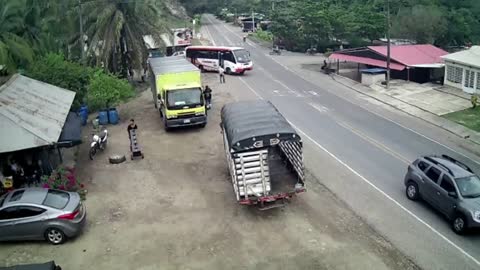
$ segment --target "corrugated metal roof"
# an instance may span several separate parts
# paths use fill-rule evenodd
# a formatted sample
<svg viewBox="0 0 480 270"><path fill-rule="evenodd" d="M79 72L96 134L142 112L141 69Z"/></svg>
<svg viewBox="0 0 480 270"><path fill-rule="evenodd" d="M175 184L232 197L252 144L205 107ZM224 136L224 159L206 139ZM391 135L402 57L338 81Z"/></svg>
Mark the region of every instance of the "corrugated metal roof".
<svg viewBox="0 0 480 270"><path fill-rule="evenodd" d="M422 45L405 45L391 46L391 68L397 70L402 70L408 67L428 67L435 68L440 67L443 63L442 56L447 55L447 52L430 44L424 44ZM387 46L370 46L344 50L333 53L330 58L366 64L381 67L386 67L387 53Z"/></svg>
<svg viewBox="0 0 480 270"><path fill-rule="evenodd" d="M472 46L470 49L450 54L446 55L442 57L443 59L451 62L455 62L470 66L474 66L475 67L480 68L480 46Z"/></svg>
<svg viewBox="0 0 480 270"><path fill-rule="evenodd" d="M170 57L166 57L150 58L149 61L152 70L155 75L170 73L184 72L193 71L200 71L197 67L188 61L187 61L185 57L181 56L172 56Z"/></svg>
<svg viewBox="0 0 480 270"><path fill-rule="evenodd" d="M391 46L391 58L396 61L407 66L421 65L429 64L444 63L441 57L449 53L439 48L429 44L423 44L421 45L405 45ZM368 48L386 57L387 55L387 46L368 46Z"/></svg>
<svg viewBox="0 0 480 270"><path fill-rule="evenodd" d="M57 142L61 133L70 108L75 96L75 92L67 90L39 81L18 74L13 76L10 80L0 87L0 153L9 152L52 144Z"/></svg>

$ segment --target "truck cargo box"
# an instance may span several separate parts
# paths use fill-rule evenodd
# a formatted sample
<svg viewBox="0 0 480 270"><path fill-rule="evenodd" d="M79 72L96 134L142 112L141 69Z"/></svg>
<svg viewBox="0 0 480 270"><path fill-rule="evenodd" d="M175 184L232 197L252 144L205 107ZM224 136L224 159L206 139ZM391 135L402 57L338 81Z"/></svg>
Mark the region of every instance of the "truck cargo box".
<svg viewBox="0 0 480 270"><path fill-rule="evenodd" d="M222 122L221 124L226 156L234 192L237 200L241 204L259 204L261 209L265 209L282 206L297 193L305 191L305 181L301 138L287 121L274 106L273 104L267 101L244 101L227 104L222 108L221 115Z"/></svg>

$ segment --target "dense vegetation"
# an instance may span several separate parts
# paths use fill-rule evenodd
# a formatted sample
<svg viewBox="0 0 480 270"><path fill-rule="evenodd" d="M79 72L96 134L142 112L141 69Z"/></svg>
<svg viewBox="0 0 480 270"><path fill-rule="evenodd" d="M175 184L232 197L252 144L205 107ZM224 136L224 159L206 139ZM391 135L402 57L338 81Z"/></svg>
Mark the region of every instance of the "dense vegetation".
<svg viewBox="0 0 480 270"><path fill-rule="evenodd" d="M146 52L142 36L148 34L160 40L160 34L168 31L170 18L185 16L173 8L178 7L176 0L167 0L163 1L151 0L132 1L114 0L2 0L0 6L0 64L4 73L12 73L18 68L27 68L34 61L35 57L42 56L50 52L63 54L69 60L76 61L93 66L100 66L111 72L121 74L125 77L129 68L139 68L145 60Z"/></svg>
<svg viewBox="0 0 480 270"><path fill-rule="evenodd" d="M239 13L255 11L266 14L273 20L271 30L275 37L283 42L289 48L295 50L303 50L311 46L316 46L321 50L325 48L338 46L342 43L347 46L357 46L370 43L374 40L385 37L386 31L386 0L225 0L198 0L188 6L192 12L219 12L220 8L227 7L231 13ZM478 44L480 40L480 0L389 0L390 5L391 27L392 38L410 39L422 43L431 43L446 48L453 46L463 46L471 43Z"/></svg>
<svg viewBox="0 0 480 270"><path fill-rule="evenodd" d="M161 34L169 31L170 25L174 26L179 21L188 21L184 9L174 0L51 0L0 0L0 75L9 75L22 69L27 76L77 92L72 109L76 109L85 102L94 110L113 105L134 95L133 87L125 80L130 70L142 68L145 63L147 54L142 35L152 35L159 44Z"/></svg>

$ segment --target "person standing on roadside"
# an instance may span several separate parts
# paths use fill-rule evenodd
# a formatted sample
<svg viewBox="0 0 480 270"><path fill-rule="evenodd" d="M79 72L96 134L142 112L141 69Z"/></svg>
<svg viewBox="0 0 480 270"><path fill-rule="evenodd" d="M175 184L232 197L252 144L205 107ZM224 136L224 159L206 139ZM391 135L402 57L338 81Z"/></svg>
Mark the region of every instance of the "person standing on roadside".
<svg viewBox="0 0 480 270"><path fill-rule="evenodd" d="M132 140L130 132L132 130L137 130L138 128L136 124L135 123L134 119L132 118L130 121L130 123L127 128L128 135L129 135L130 145L130 149L132 152Z"/></svg>
<svg viewBox="0 0 480 270"><path fill-rule="evenodd" d="M225 77L224 73L225 71L222 66L219 66L218 70L219 74L220 83L225 83Z"/></svg>
<svg viewBox="0 0 480 270"><path fill-rule="evenodd" d="M207 108L208 110L211 106L212 93L212 89L207 85L204 90L204 95L206 103Z"/></svg>

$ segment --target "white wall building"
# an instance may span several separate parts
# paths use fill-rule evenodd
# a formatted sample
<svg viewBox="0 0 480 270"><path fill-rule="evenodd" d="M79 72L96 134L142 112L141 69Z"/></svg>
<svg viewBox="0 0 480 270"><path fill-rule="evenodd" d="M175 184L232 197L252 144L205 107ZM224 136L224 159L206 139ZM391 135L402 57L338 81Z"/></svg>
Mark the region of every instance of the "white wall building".
<svg viewBox="0 0 480 270"><path fill-rule="evenodd" d="M455 88L462 89L464 92L472 94L480 94L480 46L472 46L470 49L458 52L443 56L445 63L445 73L444 84Z"/></svg>

